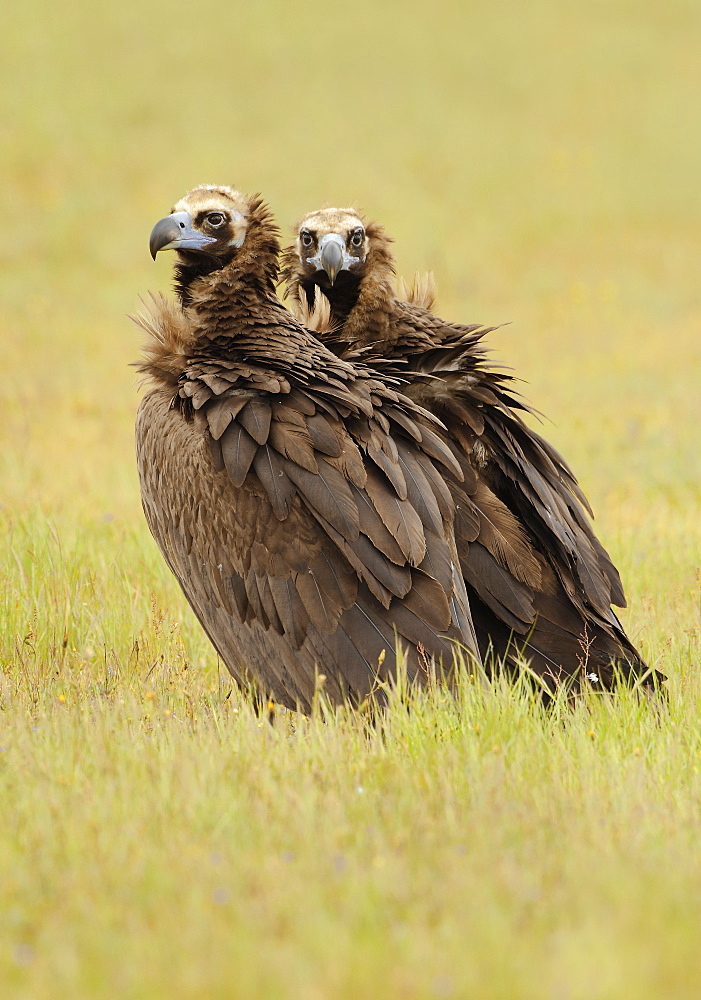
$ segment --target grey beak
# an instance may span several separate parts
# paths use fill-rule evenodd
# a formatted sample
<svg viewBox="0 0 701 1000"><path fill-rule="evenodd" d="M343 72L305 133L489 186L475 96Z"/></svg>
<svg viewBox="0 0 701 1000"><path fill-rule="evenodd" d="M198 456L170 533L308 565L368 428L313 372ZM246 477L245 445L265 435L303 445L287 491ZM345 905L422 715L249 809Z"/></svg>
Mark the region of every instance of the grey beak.
<svg viewBox="0 0 701 1000"><path fill-rule="evenodd" d="M345 253L345 245L343 239L338 235L334 233L323 236L319 244L319 262L327 274L332 285L334 284L337 274L344 267Z"/></svg>
<svg viewBox="0 0 701 1000"><path fill-rule="evenodd" d="M190 215L184 211L171 214L157 222L151 233L149 244L149 249L154 260L158 251L168 249L201 250L208 245L217 242L215 238L206 236L194 229Z"/></svg>

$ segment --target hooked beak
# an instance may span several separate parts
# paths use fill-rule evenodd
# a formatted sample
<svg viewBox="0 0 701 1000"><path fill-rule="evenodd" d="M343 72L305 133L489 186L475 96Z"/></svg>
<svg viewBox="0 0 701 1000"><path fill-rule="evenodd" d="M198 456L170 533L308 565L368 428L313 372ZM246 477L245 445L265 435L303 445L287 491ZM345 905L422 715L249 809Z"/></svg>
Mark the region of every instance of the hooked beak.
<svg viewBox="0 0 701 1000"><path fill-rule="evenodd" d="M319 249L319 260L321 265L326 272L332 285L334 284L338 271L343 268L345 251L345 244L341 237L336 234L329 234L321 238Z"/></svg>
<svg viewBox="0 0 701 1000"><path fill-rule="evenodd" d="M216 238L207 236L194 229L190 215L186 211L173 213L157 222L150 234L149 248L154 261L158 251L169 249L190 250L202 250L209 244L217 242Z"/></svg>
<svg viewBox="0 0 701 1000"><path fill-rule="evenodd" d="M343 237L336 233L330 233L323 236L319 242L319 248L316 256L308 258L307 262L315 266L317 270L324 270L329 278L331 285L333 285L340 270L348 270L360 262L358 258L353 257L347 253Z"/></svg>

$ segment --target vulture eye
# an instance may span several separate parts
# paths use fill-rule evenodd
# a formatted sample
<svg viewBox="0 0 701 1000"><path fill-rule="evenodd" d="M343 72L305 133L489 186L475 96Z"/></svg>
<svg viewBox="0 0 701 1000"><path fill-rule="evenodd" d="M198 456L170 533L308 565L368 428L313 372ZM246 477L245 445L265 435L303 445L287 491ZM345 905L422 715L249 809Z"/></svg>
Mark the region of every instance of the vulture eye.
<svg viewBox="0 0 701 1000"><path fill-rule="evenodd" d="M219 212L212 212L207 215L207 221L209 225L213 228L218 228L222 226L225 221L225 217L223 213Z"/></svg>
<svg viewBox="0 0 701 1000"><path fill-rule="evenodd" d="M307 247L311 246L313 242L313 238L310 232L306 230L302 230L300 234L303 246Z"/></svg>
<svg viewBox="0 0 701 1000"><path fill-rule="evenodd" d="M364 231L361 229L356 229L352 235L351 239L351 243L355 248L362 246L364 239Z"/></svg>

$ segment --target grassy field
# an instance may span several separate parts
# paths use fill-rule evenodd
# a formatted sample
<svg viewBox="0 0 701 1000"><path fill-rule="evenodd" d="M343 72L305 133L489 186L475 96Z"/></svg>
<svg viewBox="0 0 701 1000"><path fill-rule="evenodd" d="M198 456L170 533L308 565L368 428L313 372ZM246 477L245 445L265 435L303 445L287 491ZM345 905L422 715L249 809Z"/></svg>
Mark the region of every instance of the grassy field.
<svg viewBox="0 0 701 1000"><path fill-rule="evenodd" d="M701 629L699 179L701 175L701 8L691 0L639 5L628 0L437 3L247 4L156 2L57 6L27 0L0 15L0 127L4 204L0 259L0 323L3 363L0 469L0 996L17 1000L255 998L322 1000L457 998L565 1000L697 998L701 976L701 685L698 671ZM401 272L434 269L444 316L507 325L491 337L495 356L516 368L533 403L555 421L544 430L572 463L597 512L597 530L621 569L630 599L624 623L649 660L669 675L667 707L592 697L546 714L521 690L464 691L458 706L437 691L415 696L409 709L399 692L378 728L342 715L261 723L229 682L156 551L141 516L132 445L138 332L126 319L143 291L168 287L171 260L149 260L149 228L189 186L219 181L266 193L283 227L323 202L355 203L394 233Z"/></svg>

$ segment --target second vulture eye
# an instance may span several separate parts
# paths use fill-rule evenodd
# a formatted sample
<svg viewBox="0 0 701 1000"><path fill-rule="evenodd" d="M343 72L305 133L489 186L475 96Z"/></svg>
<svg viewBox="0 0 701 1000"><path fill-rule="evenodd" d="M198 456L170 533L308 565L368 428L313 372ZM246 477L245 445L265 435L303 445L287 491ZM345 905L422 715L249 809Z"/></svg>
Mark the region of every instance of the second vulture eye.
<svg viewBox="0 0 701 1000"><path fill-rule="evenodd" d="M211 227L216 228L220 227L224 223L225 219L224 213L216 212L212 212L207 215L207 221Z"/></svg>
<svg viewBox="0 0 701 1000"><path fill-rule="evenodd" d="M364 233L362 229L357 229L353 234L351 238L351 242L354 247L360 247L364 240Z"/></svg>
<svg viewBox="0 0 701 1000"><path fill-rule="evenodd" d="M306 247L308 247L312 245L313 240L312 236L310 232L306 230L302 230L300 235L301 235L302 244Z"/></svg>

